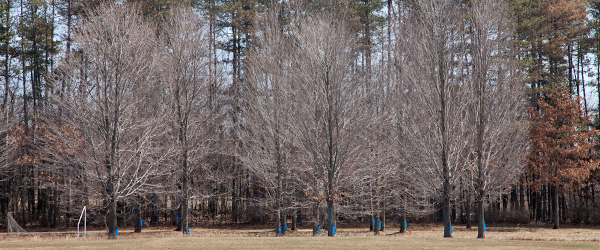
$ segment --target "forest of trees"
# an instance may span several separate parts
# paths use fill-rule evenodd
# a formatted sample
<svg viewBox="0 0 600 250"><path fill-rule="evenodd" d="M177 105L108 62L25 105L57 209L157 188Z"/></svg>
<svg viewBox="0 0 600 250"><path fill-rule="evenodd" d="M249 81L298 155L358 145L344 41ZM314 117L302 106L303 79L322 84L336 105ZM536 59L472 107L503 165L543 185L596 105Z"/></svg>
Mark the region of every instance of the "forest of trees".
<svg viewBox="0 0 600 250"><path fill-rule="evenodd" d="M74 227L85 205L89 224L106 227L110 238L116 238L117 227L133 227L140 233L142 225L170 225L186 234L194 225L269 224L279 236L300 226L312 228L315 236L322 227L332 237L337 223L369 226L375 235L392 223L405 233L405 222L444 222L444 237L451 237L451 224L477 225L479 238L485 238L485 223L537 223L558 229L561 224L600 225L600 203L595 197L600 187L599 127L600 121L600 0L179 0L90 1L86 0L0 0L0 54L2 81L0 93L0 225L5 225L9 214L25 229Z"/></svg>

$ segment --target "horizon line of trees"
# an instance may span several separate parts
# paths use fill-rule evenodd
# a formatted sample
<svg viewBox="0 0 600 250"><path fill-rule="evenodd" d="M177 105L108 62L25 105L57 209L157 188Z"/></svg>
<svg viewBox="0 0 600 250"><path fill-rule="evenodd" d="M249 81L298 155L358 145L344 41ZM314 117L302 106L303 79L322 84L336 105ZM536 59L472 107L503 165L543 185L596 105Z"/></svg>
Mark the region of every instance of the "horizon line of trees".
<svg viewBox="0 0 600 250"><path fill-rule="evenodd" d="M600 112L593 109L589 88L600 85L600 42L598 16L600 2L580 0L533 1L529 0L442 0L228 1L220 0L169 2L141 0L123 2L51 1L14 3L8 0L0 4L3 77L0 140L0 210L4 224L9 211L23 227L73 226L82 207L87 206L93 224L106 225L110 238L116 238L116 227L132 225L140 232L142 219L150 217L150 224L172 223L186 235L194 223L275 223L275 235L285 235L288 221L311 224L315 236L323 225L331 237L337 222L365 222L378 235L389 219L397 221L404 233L406 220L441 220L444 224L444 237L451 237L452 222L464 222L469 229L475 214L479 238L485 238L485 221L552 222L557 229L561 223L600 223L600 205L594 197L600 182L597 127Z"/></svg>

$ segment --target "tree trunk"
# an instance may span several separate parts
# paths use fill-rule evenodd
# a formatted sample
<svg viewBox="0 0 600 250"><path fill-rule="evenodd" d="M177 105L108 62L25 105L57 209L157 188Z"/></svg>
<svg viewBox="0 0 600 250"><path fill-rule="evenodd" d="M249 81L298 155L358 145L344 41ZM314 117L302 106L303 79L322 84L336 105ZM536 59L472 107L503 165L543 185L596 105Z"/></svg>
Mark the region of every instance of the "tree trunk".
<svg viewBox="0 0 600 250"><path fill-rule="evenodd" d="M379 223L380 223L380 219L379 212L376 212L375 215L375 220L374 231L374 235L379 235L380 230Z"/></svg>
<svg viewBox="0 0 600 250"><path fill-rule="evenodd" d="M109 239L116 239L117 237L116 231L117 225L117 193L115 189L115 184L114 179L115 179L113 162L115 162L110 160L115 158L106 155L105 164L107 168L108 176L106 186L107 184L108 203L109 201L108 207L109 211L108 212L108 226L109 236L108 234Z"/></svg>
<svg viewBox="0 0 600 250"><path fill-rule="evenodd" d="M317 236L319 232L319 222L320 220L319 215L318 206L319 205L315 204L313 206L313 219L314 217L313 224L313 236Z"/></svg>
<svg viewBox="0 0 600 250"><path fill-rule="evenodd" d="M516 185L511 188L510 199L510 207L511 211L518 211L518 186ZM506 206L505 209L507 208Z"/></svg>
<svg viewBox="0 0 600 250"><path fill-rule="evenodd" d="M285 236L287 229L286 230L287 221L287 217L285 213L286 212L282 212L281 221L281 231L283 236Z"/></svg>
<svg viewBox="0 0 600 250"><path fill-rule="evenodd" d="M381 215L381 223L382 225L380 231L385 231L385 223L386 221L385 208L384 208Z"/></svg>
<svg viewBox="0 0 600 250"><path fill-rule="evenodd" d="M582 52L583 48L581 46L581 41L579 44L579 48L578 55L580 59L581 71L580 70L581 76L581 80L583 95L584 109L584 113L586 117L588 114L587 102L585 86L585 65L584 56Z"/></svg>
<svg viewBox="0 0 600 250"><path fill-rule="evenodd" d="M182 199L181 212L180 220L182 235L188 235L189 223L188 225L189 209L189 168L187 159L188 155L187 153L187 149L183 149L183 166L182 187L183 195ZM188 141L183 141L186 142Z"/></svg>
<svg viewBox="0 0 600 250"><path fill-rule="evenodd" d="M10 76L10 44L11 36L8 28L5 37L6 41L4 45L5 47L4 75L5 80L4 85L4 98L2 104L2 109L6 112L7 116L5 118L7 119L6 122L8 123L8 100L10 89L9 90ZM6 5L6 9L5 13L6 17L5 22L5 27L10 27L11 23L10 11L12 7L10 0L8 0ZM8 140L5 142L8 147ZM8 139L8 135L7 137L6 139Z"/></svg>
<svg viewBox="0 0 600 250"><path fill-rule="evenodd" d="M3 217L3 218L7 216L8 209L9 203L8 181L9 180L4 179L2 182L2 193L0 196L0 210Z"/></svg>
<svg viewBox="0 0 600 250"><path fill-rule="evenodd" d="M527 204L527 208L529 212L529 220L531 221L535 219L535 202L533 193L531 189L529 188L528 188L524 191L526 192ZM521 209L525 209L525 207L521 205ZM526 175L525 180L526 181L528 181Z"/></svg>
<svg viewBox="0 0 600 250"><path fill-rule="evenodd" d="M452 237L451 232L451 228L450 230L451 225L450 216L450 208L449 199L443 199L445 200L443 204L443 211L444 231L444 237L446 238L450 238Z"/></svg>
<svg viewBox="0 0 600 250"><path fill-rule="evenodd" d="M175 231L181 231L182 229L182 205L180 204L178 208L176 210L175 215L175 219L176 227Z"/></svg>
<svg viewBox="0 0 600 250"><path fill-rule="evenodd" d="M478 220L478 234L477 238L485 238L484 226L485 220L484 211L485 213L484 206L484 198L482 197L480 197L478 203L478 214L477 212ZM483 196L483 192L481 190L479 196Z"/></svg>
<svg viewBox="0 0 600 250"><path fill-rule="evenodd" d="M559 210L558 193L559 191L557 186L556 183L553 187L553 197L554 215L554 225L553 229L559 229L559 220L560 222Z"/></svg>
<svg viewBox="0 0 600 250"><path fill-rule="evenodd" d="M277 173L276 180L277 184L276 197L277 222L278 227L276 230L276 234L277 236L286 234L284 232L285 228L282 223L286 223L285 218L282 222L282 211L281 213L282 205L282 186L283 188L282 181L282 170L283 172L282 162L281 147L279 139L279 127L277 123L275 131L276 135L275 134L276 162ZM277 89L277 84L274 84L274 88ZM277 116L278 112L275 112L276 119L278 118Z"/></svg>
<svg viewBox="0 0 600 250"><path fill-rule="evenodd" d="M546 222L547 214L548 214L547 210L547 194L546 196L547 190L546 186L545 184L542 188L541 192L540 196L541 194L541 221L545 223Z"/></svg>
<svg viewBox="0 0 600 250"><path fill-rule="evenodd" d="M291 230L293 231L297 231L297 212L295 209L294 212L292 216L292 225Z"/></svg>
<svg viewBox="0 0 600 250"><path fill-rule="evenodd" d="M523 184L521 182L519 189L519 211L523 211L525 208L525 188Z"/></svg>
<svg viewBox="0 0 600 250"><path fill-rule="evenodd" d="M573 60L572 49L572 45L570 42L567 47L568 63L568 83L569 91L572 95L573 91L573 66L574 68Z"/></svg>
<svg viewBox="0 0 600 250"><path fill-rule="evenodd" d="M472 223L471 210L472 206L471 201L471 195L470 191L467 191L466 199L466 203L465 208L466 206L466 228L468 229L472 228Z"/></svg>
<svg viewBox="0 0 600 250"><path fill-rule="evenodd" d="M158 201L158 195L155 193L153 193L152 196L152 206L151 204L152 210L150 224L150 225L155 226L159 221Z"/></svg>
<svg viewBox="0 0 600 250"><path fill-rule="evenodd" d="M567 219L567 213L568 215L566 200L567 196L563 196L559 199L560 203L560 209L561 213L560 214L562 215L561 218L564 223ZM586 217L589 217L589 210L585 209L585 213ZM588 199L586 195L586 197L584 197L586 204ZM583 210L583 205L582 208ZM574 200L573 202L575 202ZM586 207L587 209L587 206Z"/></svg>
<svg viewBox="0 0 600 250"><path fill-rule="evenodd" d="M282 230L283 230L281 227L282 223L281 222L281 212L279 208L278 208L276 212L277 212L276 221L277 228L275 230L275 234L276 236L280 236L282 234Z"/></svg>
<svg viewBox="0 0 600 250"><path fill-rule="evenodd" d="M139 195L138 194L137 199L133 200L135 201L134 207L135 215L134 226L135 224L135 231L133 232L140 233L141 233L142 229L142 210L141 199Z"/></svg>
<svg viewBox="0 0 600 250"><path fill-rule="evenodd" d="M400 233L405 233L406 231L406 213L404 210L402 213L401 219L402 218L401 222L400 223Z"/></svg>
<svg viewBox="0 0 600 250"><path fill-rule="evenodd" d="M108 219L109 235L109 239L116 239L117 237L116 233L117 223L117 218L116 214L117 208L116 200L116 196L113 192L109 200L109 212ZM110 187L113 184L109 184Z"/></svg>
<svg viewBox="0 0 600 250"><path fill-rule="evenodd" d="M333 197L329 197L327 201L327 225L328 235L329 237L333 237L334 236L333 232L333 228L334 224L333 225L334 210Z"/></svg>
<svg viewBox="0 0 600 250"><path fill-rule="evenodd" d="M445 68L443 63L445 59L445 53L441 50L438 54L439 60L437 67L439 84L440 112L440 133L442 146L441 157L442 168L443 194L442 198L444 229L444 237L452 237L451 233L450 208L450 172L448 160L448 145L448 141L446 129L446 91L445 72Z"/></svg>
<svg viewBox="0 0 600 250"><path fill-rule="evenodd" d="M600 60L600 39L598 39L598 41L596 51L596 55L598 62L596 66L597 84L598 100L600 100ZM600 118L600 108L598 108L598 114L597 114ZM593 192L592 193L592 198L593 196ZM596 34L597 36L599 35L597 34ZM591 187L593 188L593 186ZM591 190L593 191L593 189Z"/></svg>

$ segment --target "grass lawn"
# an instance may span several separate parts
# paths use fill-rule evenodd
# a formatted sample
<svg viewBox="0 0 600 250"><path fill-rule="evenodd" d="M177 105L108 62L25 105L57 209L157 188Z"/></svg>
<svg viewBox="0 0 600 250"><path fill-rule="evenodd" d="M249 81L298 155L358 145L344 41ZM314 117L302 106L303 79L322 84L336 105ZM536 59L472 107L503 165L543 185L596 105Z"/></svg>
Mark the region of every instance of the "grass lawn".
<svg viewBox="0 0 600 250"><path fill-rule="evenodd" d="M454 238L445 239L441 237L442 233L441 228L434 227L421 229L404 234L396 234L391 232L387 235L373 237L369 232L362 229L338 229L338 236L332 238L323 236L311 238L309 229L291 233L286 237L272 237L272 233L267 230L234 230L200 229L192 230L191 237L182 237L178 232L166 231L147 231L142 234L134 234L126 230L120 235L118 240L106 240L105 234L100 233L91 235L85 240L77 240L74 235L66 236L20 236L3 234L0 238L0 249L141 249L145 250L156 249L596 249L600 249L600 229L563 229L559 230L523 228L501 228L495 229L489 228L485 239L476 239L476 230L457 230L453 233Z"/></svg>

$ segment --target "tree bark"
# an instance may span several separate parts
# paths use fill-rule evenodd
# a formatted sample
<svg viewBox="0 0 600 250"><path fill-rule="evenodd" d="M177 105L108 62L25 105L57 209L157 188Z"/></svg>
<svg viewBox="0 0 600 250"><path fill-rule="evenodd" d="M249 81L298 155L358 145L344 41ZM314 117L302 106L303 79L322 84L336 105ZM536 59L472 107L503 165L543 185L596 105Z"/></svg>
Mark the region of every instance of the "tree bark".
<svg viewBox="0 0 600 250"><path fill-rule="evenodd" d="M319 233L319 222L320 220L319 215L318 206L319 205L315 204L313 206L313 219L314 217L313 226L313 236L317 236Z"/></svg>
<svg viewBox="0 0 600 250"><path fill-rule="evenodd" d="M380 231L385 231L385 223L386 221L385 208L384 208L381 215L381 223L382 225Z"/></svg>
<svg viewBox="0 0 600 250"><path fill-rule="evenodd" d="M443 61L445 60L443 52L440 52L438 56L439 56L439 62L438 69L440 89L439 91L440 95L440 132L442 139L442 150L441 154L442 161L443 187L443 210L444 232L444 237L452 237L451 233L450 208L450 173L447 156L447 146L446 123L446 89L445 74L444 76L445 69L443 65Z"/></svg>
<svg viewBox="0 0 600 250"><path fill-rule="evenodd" d="M406 231L406 212L403 211L402 214L401 219L402 219L400 223L400 233L405 233Z"/></svg>
<svg viewBox="0 0 600 250"><path fill-rule="evenodd" d="M116 214L117 212L116 203L116 195L113 193L109 199L109 212L108 219L109 235L109 239L116 239L117 237L116 233L117 223L117 218ZM112 183L108 185L112 186Z"/></svg>
<svg viewBox="0 0 600 250"><path fill-rule="evenodd" d="M8 99L10 90L9 86L10 80L10 53L10 38L11 38L9 30L7 29L5 45L4 80L5 89L4 90L4 98L2 102L2 109L5 113L5 118L6 120L4 125L8 128L9 114ZM2 194L0 194L0 212L3 218L7 218L8 213L9 199L9 193L7 176L1 174L0 177L2 180ZM5 16L6 15L5 23L5 27L10 27L11 20L10 15L12 5L10 0L7 1ZM5 150L8 149L9 143L9 134L6 130L5 143L4 141Z"/></svg>
<svg viewBox="0 0 600 250"><path fill-rule="evenodd" d="M379 212L376 212L375 215L375 220L374 231L374 235L379 235L380 233L380 226L379 228L380 219Z"/></svg>
<svg viewBox="0 0 600 250"><path fill-rule="evenodd" d="M281 231L283 236L285 236L287 229L286 230L287 221L287 217L285 213L285 212L282 211L281 222Z"/></svg>
<svg viewBox="0 0 600 250"><path fill-rule="evenodd" d="M189 205L189 173L187 157L187 151L188 150L184 149L183 156L183 172L182 181L183 195L182 200L180 221L182 233L184 236L188 234L188 230L189 224L188 225Z"/></svg>
<svg viewBox="0 0 600 250"><path fill-rule="evenodd" d="M291 230L293 231L297 231L297 212L295 209L294 212L292 216L292 225Z"/></svg>
<svg viewBox="0 0 600 250"><path fill-rule="evenodd" d="M182 220L181 216L182 212L182 205L180 204L175 211L175 215L174 220L176 227L175 231L181 231L182 229Z"/></svg>
<svg viewBox="0 0 600 250"><path fill-rule="evenodd" d="M280 227L276 229L276 236L283 235L285 229L282 223L285 223L285 218L282 222L281 218L282 214L281 208L282 210L282 173L283 169L282 168L282 162L281 147L279 139L279 127L277 123L275 130L275 141L276 153L275 151L277 173L276 180L277 184L276 197L277 223L278 227ZM277 110L275 113L276 119L278 119L277 114L278 116ZM277 85L275 83L273 88L277 89Z"/></svg>
<svg viewBox="0 0 600 250"><path fill-rule="evenodd" d="M471 210L472 206L471 201L471 195L470 191L467 191L466 200L466 206L465 204L466 210L466 228L468 229L472 228L472 223Z"/></svg>
<svg viewBox="0 0 600 250"><path fill-rule="evenodd" d="M10 89L9 90L10 76L10 42L11 38L10 33L8 28L5 37L6 35L6 40L4 45L5 47L4 77L5 82L4 97L2 105L3 110L6 111L8 110L8 100ZM6 7L7 9L5 13L6 17L5 22L5 27L10 27L10 10L12 6L10 0L8 0Z"/></svg>
<svg viewBox="0 0 600 250"><path fill-rule="evenodd" d="M328 235L329 237L333 237L334 236L333 232L333 228L334 224L333 225L334 207L333 200L331 197L327 202L327 225Z"/></svg>
<svg viewBox="0 0 600 250"><path fill-rule="evenodd" d="M326 90L326 95L328 107L327 113L328 143L328 167L327 172L328 176L327 187L327 228L329 237L334 237L333 231L334 201L334 176L336 168L334 158L334 124L334 108L332 88L329 77L328 72L326 72L325 86Z"/></svg>
<svg viewBox="0 0 600 250"><path fill-rule="evenodd" d="M559 202L558 195L559 191L558 189L558 185L555 184L553 187L553 197L554 215L554 225L553 229L559 229L560 216L559 209Z"/></svg>
<svg viewBox="0 0 600 250"><path fill-rule="evenodd" d="M133 200L135 201L134 205L135 217L134 224L135 228L134 232L137 233L141 233L142 229L142 224L141 226L142 220L142 210L141 199L139 195L138 194L137 199Z"/></svg>
<svg viewBox="0 0 600 250"><path fill-rule="evenodd" d="M521 184L523 183L519 184L519 211L523 211L525 208L525 188L523 184Z"/></svg>
<svg viewBox="0 0 600 250"><path fill-rule="evenodd" d="M477 238L485 238L484 225L485 221L484 210L484 199L482 198L480 198L478 202L478 214L477 212L478 220L478 234Z"/></svg>

